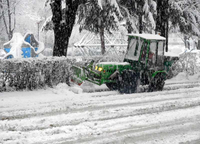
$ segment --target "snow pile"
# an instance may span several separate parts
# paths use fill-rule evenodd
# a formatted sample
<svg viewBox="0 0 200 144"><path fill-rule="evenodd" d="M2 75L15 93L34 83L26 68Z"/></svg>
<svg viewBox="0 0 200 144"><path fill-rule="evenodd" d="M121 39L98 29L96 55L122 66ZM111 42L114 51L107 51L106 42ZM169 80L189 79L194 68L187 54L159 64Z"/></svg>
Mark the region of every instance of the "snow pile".
<svg viewBox="0 0 200 144"><path fill-rule="evenodd" d="M77 94L81 94L83 91L83 89L76 85L72 86L69 86L65 83L59 83L59 84L52 89L51 89L54 94L59 94L60 95L65 94L66 95Z"/></svg>
<svg viewBox="0 0 200 144"><path fill-rule="evenodd" d="M76 85L75 84L72 88L71 86L69 90L73 92L73 93L80 94L83 92L83 89Z"/></svg>
<svg viewBox="0 0 200 144"><path fill-rule="evenodd" d="M92 92L97 92L97 91L101 92L105 91L109 91L108 87L104 84L100 86L86 81L79 87L83 90L82 91L87 93Z"/></svg>
<svg viewBox="0 0 200 144"><path fill-rule="evenodd" d="M200 81L200 74L189 75L188 76L186 72L180 72L178 75L171 79L170 78L170 82L187 82L188 81L193 82Z"/></svg>

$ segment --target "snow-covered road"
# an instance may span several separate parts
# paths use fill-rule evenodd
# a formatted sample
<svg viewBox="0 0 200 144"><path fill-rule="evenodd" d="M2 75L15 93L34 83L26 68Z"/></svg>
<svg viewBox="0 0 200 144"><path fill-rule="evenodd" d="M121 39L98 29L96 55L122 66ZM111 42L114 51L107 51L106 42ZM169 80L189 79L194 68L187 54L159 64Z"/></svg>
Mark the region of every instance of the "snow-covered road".
<svg viewBox="0 0 200 144"><path fill-rule="evenodd" d="M167 83L165 86L164 91L160 92L131 94L120 94L116 91L109 91L86 93L81 93L80 89L76 88L69 88L66 84L61 84L52 89L48 88L44 90L17 92L10 92L0 93L0 143L61 143L65 144L70 143L84 143L103 144L107 143L128 144L126 143L135 144L195 144L200 143L200 83L196 82L184 82L179 83Z"/></svg>

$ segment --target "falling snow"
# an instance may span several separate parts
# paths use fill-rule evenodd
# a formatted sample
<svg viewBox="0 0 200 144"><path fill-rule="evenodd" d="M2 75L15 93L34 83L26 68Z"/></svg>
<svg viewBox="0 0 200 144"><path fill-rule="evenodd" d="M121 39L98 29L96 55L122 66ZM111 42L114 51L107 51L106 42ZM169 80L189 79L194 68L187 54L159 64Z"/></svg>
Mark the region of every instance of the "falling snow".
<svg viewBox="0 0 200 144"><path fill-rule="evenodd" d="M199 0L164 0L160 1L152 0L73 0L47 0L43 1L37 0L0 0L0 131L0 144L27 144L31 143L44 144L121 144L200 144L200 4ZM149 73L145 75L147 71L156 72L168 71L166 77L156 77L155 73ZM34 42L26 42L27 35L33 35ZM107 80L105 73L113 72ZM81 71L73 71L74 67ZM30 51L23 50L30 47ZM162 64L164 57L166 63ZM127 68L121 72L121 68ZM90 65L91 59L94 64ZM171 66L169 70L167 64ZM99 84L99 76L101 79Z"/></svg>

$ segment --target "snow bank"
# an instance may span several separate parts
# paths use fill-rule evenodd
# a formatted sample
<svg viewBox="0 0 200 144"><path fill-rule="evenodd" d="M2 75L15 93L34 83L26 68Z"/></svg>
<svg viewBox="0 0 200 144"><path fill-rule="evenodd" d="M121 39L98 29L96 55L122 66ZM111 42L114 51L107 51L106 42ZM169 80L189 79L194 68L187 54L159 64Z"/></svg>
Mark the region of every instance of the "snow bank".
<svg viewBox="0 0 200 144"><path fill-rule="evenodd" d="M80 87L76 85L72 87L70 89L68 89L74 93L79 94L81 94L83 91L84 90Z"/></svg>
<svg viewBox="0 0 200 144"><path fill-rule="evenodd" d="M171 79L170 80L169 82L173 83L174 82L186 82L190 81L191 82L195 82L200 81L200 74L189 75L188 76L186 72L180 72L178 75Z"/></svg>
<svg viewBox="0 0 200 144"><path fill-rule="evenodd" d="M52 89L49 89L55 94L62 95L63 94L67 95L78 94L82 93L83 89L82 89L76 85L72 86L69 86L65 83L60 83Z"/></svg>

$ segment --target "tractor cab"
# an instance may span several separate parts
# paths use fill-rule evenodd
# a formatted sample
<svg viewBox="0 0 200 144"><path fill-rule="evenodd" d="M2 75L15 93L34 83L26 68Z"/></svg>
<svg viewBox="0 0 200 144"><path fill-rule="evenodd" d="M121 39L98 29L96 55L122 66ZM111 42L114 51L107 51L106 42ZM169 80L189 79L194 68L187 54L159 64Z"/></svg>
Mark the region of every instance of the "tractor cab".
<svg viewBox="0 0 200 144"><path fill-rule="evenodd" d="M124 60L126 62L133 63L131 64L136 65L140 64L144 69L153 68L163 69L164 65L164 56L165 38L163 37L158 35L148 34L128 34L129 39L128 42L128 46L126 54Z"/></svg>

